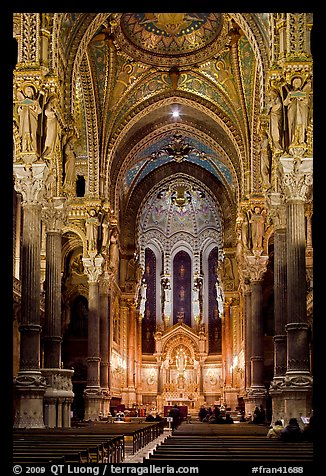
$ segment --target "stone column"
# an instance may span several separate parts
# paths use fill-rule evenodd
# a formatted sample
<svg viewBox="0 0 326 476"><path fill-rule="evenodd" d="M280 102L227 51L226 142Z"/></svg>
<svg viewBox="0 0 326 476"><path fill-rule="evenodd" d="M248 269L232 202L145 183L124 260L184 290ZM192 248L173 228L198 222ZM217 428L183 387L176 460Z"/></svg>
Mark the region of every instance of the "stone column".
<svg viewBox="0 0 326 476"><path fill-rule="evenodd" d="M133 404L136 403L135 378L135 355L136 347L135 349L136 329L135 304L132 300L128 300L129 313L128 320L128 348L127 371L127 379L128 393L129 407L132 407Z"/></svg>
<svg viewBox="0 0 326 476"><path fill-rule="evenodd" d="M100 377L100 384L102 396L102 406L101 410L104 417L107 416L110 411L110 402L109 379L109 341L110 337L109 324L109 296L110 282L109 277L105 272L100 281L99 293L100 305Z"/></svg>
<svg viewBox="0 0 326 476"><path fill-rule="evenodd" d="M269 209L273 220L274 230L274 324L275 328L274 343L274 373L270 388L270 394L272 397L273 417L273 421L284 418L284 400L282 396L281 387L284 381L286 370L286 332L285 328L287 321L287 254L286 231L286 212L283 197L280 193L272 192L269 196Z"/></svg>
<svg viewBox="0 0 326 476"><path fill-rule="evenodd" d="M138 314L137 323L136 322L137 330L137 348L136 352L137 358L137 383L136 388L137 398L137 402L138 404L142 404L142 318L140 314Z"/></svg>
<svg viewBox="0 0 326 476"><path fill-rule="evenodd" d="M310 415L312 403L312 380L310 368L306 297L307 293L305 259L305 200L311 189L312 181L312 159L299 157L302 152L301 148L291 147L294 158L280 157L280 164L286 197L287 219L287 323L286 327L287 335L287 367L284 384L282 388L284 399L284 408L286 419L300 415Z"/></svg>
<svg viewBox="0 0 326 476"><path fill-rule="evenodd" d="M46 389L45 382L40 369L40 335L41 331L40 320L40 254L41 232L41 218L42 202L44 191L44 182L48 172L46 164L42 163L28 165L18 164L13 165L15 181L15 189L22 194L23 220L21 276L21 324L19 329L21 334L20 345L20 368L15 381L16 404L15 409L14 428L44 428L43 411L43 397Z"/></svg>
<svg viewBox="0 0 326 476"><path fill-rule="evenodd" d="M63 377L61 366L61 344L62 338L61 321L61 232L66 219L65 199L59 197L55 197L47 202L47 206L42 210L42 219L46 226L46 268L45 291L45 322L43 335L44 357L44 369L42 369L42 374L45 378L47 383L47 388L44 397L45 410L47 410L44 418L46 426L51 427L63 427L68 424L70 427L70 405L74 395L72 391L72 384L68 382L74 372L68 369Z"/></svg>
<svg viewBox="0 0 326 476"><path fill-rule="evenodd" d="M61 231L64 225L66 215L64 207L64 199L58 198L54 198L43 210L43 220L46 225L46 268L45 291L45 322L43 339L44 345L44 367L60 369L61 365L61 343L62 339L61 334Z"/></svg>
<svg viewBox="0 0 326 476"><path fill-rule="evenodd" d="M222 318L224 322L224 338L225 352L223 352L225 356L225 383L226 391L231 388L232 384L231 379L232 353L232 347L231 324L231 320L230 307L233 299L226 299L224 303L224 313Z"/></svg>
<svg viewBox="0 0 326 476"><path fill-rule="evenodd" d="M13 275L15 278L20 279L20 264L21 242L21 213L22 207L21 198L21 194L14 191L14 203L15 209L13 237L14 239L13 244L14 252Z"/></svg>
<svg viewBox="0 0 326 476"><path fill-rule="evenodd" d="M250 388L251 380L251 367L252 345L252 334L251 330L252 326L251 305L251 289L250 282L249 278L245 278L244 283L244 306L245 316L244 314L245 322L245 387L247 390Z"/></svg>
<svg viewBox="0 0 326 476"><path fill-rule="evenodd" d="M224 313L222 318L225 323L224 341L225 339L225 402L228 407L235 409L237 403L237 392L234 388L233 377L233 337L232 314L231 309L234 298L227 298L224 302Z"/></svg>
<svg viewBox="0 0 326 476"><path fill-rule="evenodd" d="M121 379L121 403L128 406L129 402L128 395L128 345L129 341L128 337L129 323L129 310L127 300L120 300L120 306L121 328L121 336L122 344L120 353L123 363Z"/></svg>
<svg viewBox="0 0 326 476"><path fill-rule="evenodd" d="M252 341L251 370L251 380L246 407L246 411L253 413L255 406L262 404L265 406L266 390L264 383L264 343L262 307L262 279L267 267L268 256L261 256L259 251L255 251L255 255L246 255L245 258L250 279L251 293L251 327Z"/></svg>
<svg viewBox="0 0 326 476"><path fill-rule="evenodd" d="M88 331L87 384L84 394L85 398L85 420L97 420L101 411L101 401L100 374L100 325L99 302L99 277L102 272L103 257L97 257L93 258L83 258L84 269L88 277L89 289L88 310Z"/></svg>

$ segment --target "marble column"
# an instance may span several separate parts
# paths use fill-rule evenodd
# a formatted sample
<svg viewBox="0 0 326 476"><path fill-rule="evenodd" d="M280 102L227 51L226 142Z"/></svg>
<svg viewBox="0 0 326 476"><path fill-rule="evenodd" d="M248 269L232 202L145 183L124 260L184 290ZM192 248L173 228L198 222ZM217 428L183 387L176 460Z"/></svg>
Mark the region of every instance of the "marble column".
<svg viewBox="0 0 326 476"><path fill-rule="evenodd" d="M262 279L267 267L268 256L261 256L259 251L256 251L254 255L246 255L245 258L250 279L251 293L251 328L252 340L251 345L252 349L251 362L251 380L247 395L248 395L246 407L246 411L253 413L255 406L262 404L265 406L265 401L267 392L264 383L264 338L263 327L262 304Z"/></svg>
<svg viewBox="0 0 326 476"><path fill-rule="evenodd" d="M99 292L100 306L100 384L102 396L102 404L101 411L104 417L106 417L110 411L110 398L109 375L109 344L110 340L109 321L109 297L110 283L109 276L105 272L100 280Z"/></svg>
<svg viewBox="0 0 326 476"><path fill-rule="evenodd" d="M61 343L62 339L61 320L61 235L66 219L65 198L56 197L49 200L42 211L42 219L46 227L46 268L45 291L45 322L43 334L44 364L44 369L42 369L42 374L45 378L47 383L47 388L44 397L44 404L47 411L44 417L45 423L47 427L63 427L68 424L70 427L70 407L73 397L71 378L73 371L68 369L64 374L61 368Z"/></svg>
<svg viewBox="0 0 326 476"><path fill-rule="evenodd" d="M96 257L94 258L83 258L84 269L88 277L89 290L88 309L88 333L87 384L84 392L85 402L85 420L97 420L101 411L101 406L100 369L100 323L99 300L99 277L102 272L103 257Z"/></svg>
<svg viewBox="0 0 326 476"><path fill-rule="evenodd" d="M51 200L43 210L42 215L42 219L46 226L46 268L45 291L45 322L43 334L44 354L44 368L61 368L61 266L61 233L66 218L66 214L64 206L64 200L58 197Z"/></svg>
<svg viewBox="0 0 326 476"><path fill-rule="evenodd" d="M281 390L281 387L284 381L286 370L287 337L285 327L287 323L287 254L286 231L286 212L284 198L280 193L272 192L269 196L269 206L274 228L274 326L275 332L274 339L274 373L269 392L272 398L272 420L284 419L284 401Z"/></svg>
<svg viewBox="0 0 326 476"><path fill-rule="evenodd" d="M136 402L135 379L135 362L136 358L135 354L136 350L135 346L136 332L135 303L128 299L128 306L129 310L128 317L128 347L127 370L127 379L128 395L129 407L132 407Z"/></svg>
<svg viewBox="0 0 326 476"><path fill-rule="evenodd" d="M224 337L225 353L224 351L225 357L225 383L226 391L231 388L232 384L232 374L231 370L232 362L232 347L231 324L231 320L230 307L233 299L226 299L224 303L224 313L222 318L224 322Z"/></svg>
<svg viewBox="0 0 326 476"><path fill-rule="evenodd" d="M250 280L247 278L245 278L244 283L244 313L245 313L244 317L245 321L245 388L248 389L250 388L251 380L251 367L252 345L252 335L251 330L252 326L251 305L251 291Z"/></svg>
<svg viewBox="0 0 326 476"><path fill-rule="evenodd" d="M140 314L139 315L138 313L136 327L137 325L137 347L136 351L137 359L137 373L136 394L137 402L138 404L142 404L142 318Z"/></svg>
<svg viewBox="0 0 326 476"><path fill-rule="evenodd" d="M22 203L21 194L14 192L14 204L15 208L14 223L13 244L14 252L13 275L15 278L20 279L20 269L21 237L21 217Z"/></svg>
<svg viewBox="0 0 326 476"><path fill-rule="evenodd" d="M284 399L284 411L287 419L304 415L309 416L312 409L312 379L310 369L310 362L307 317L307 295L305 249L305 201L311 189L312 181L312 158L301 158L302 149L293 147L291 151L294 158L280 157L280 165L286 198L287 218L287 322L286 326L287 336L287 367L284 384L282 388Z"/></svg>
<svg viewBox="0 0 326 476"><path fill-rule="evenodd" d="M15 378L15 392L16 396L14 422L14 428L44 428L43 407L43 398L46 388L45 381L40 369L40 335L41 331L40 320L40 256L41 234L41 219L42 201L44 193L44 183L48 170L46 164L42 163L27 165L17 163L13 167L16 191L22 194L23 221L22 238L21 289L21 324L19 330L21 334L20 345L20 366L18 374Z"/></svg>

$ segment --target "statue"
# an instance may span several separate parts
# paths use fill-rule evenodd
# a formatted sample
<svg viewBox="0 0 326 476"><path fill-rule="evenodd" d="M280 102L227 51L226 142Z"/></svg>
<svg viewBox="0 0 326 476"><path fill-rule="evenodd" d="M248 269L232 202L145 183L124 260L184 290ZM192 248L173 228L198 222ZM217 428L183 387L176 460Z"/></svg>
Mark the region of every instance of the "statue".
<svg viewBox="0 0 326 476"><path fill-rule="evenodd" d="M287 116L289 136L289 146L296 144L301 144L305 143L305 139L308 122L308 112L310 95L309 84L305 85L308 87L302 89L302 80L299 76L292 79L292 90L289 91L284 101L284 105L287 106Z"/></svg>
<svg viewBox="0 0 326 476"><path fill-rule="evenodd" d="M269 95L270 100L267 106L267 111L270 116L270 126L269 131L271 139L271 144L275 151L282 151L283 149L282 145L283 127L283 106L281 98L277 90L275 89L271 89Z"/></svg>
<svg viewBox="0 0 326 476"><path fill-rule="evenodd" d="M240 218L241 228L241 239L244 250L248 248L248 230L249 226L248 217L246 212L242 211L241 214Z"/></svg>
<svg viewBox="0 0 326 476"><path fill-rule="evenodd" d="M22 152L26 152L37 153L37 133L39 117L42 111L39 100L39 96L35 97L35 89L31 86L26 86L25 88L24 95L20 90L17 94L19 101L19 105L17 111L20 118L19 126L19 130L22 141Z"/></svg>
<svg viewBox="0 0 326 476"><path fill-rule="evenodd" d="M260 132L261 137L260 150L260 166L262 185L263 189L269 189L271 185L270 183L271 161L271 152L269 144L269 140L267 132L265 128L263 127Z"/></svg>
<svg viewBox="0 0 326 476"><path fill-rule="evenodd" d="M109 232L109 226L105 218L102 223L102 239L101 250L104 251L106 250L108 242Z"/></svg>
<svg viewBox="0 0 326 476"><path fill-rule="evenodd" d="M45 139L44 150L43 152L44 156L51 156L53 153L55 148L57 137L57 123L58 123L56 114L55 103L55 97L50 98L45 107L45 111L44 111L46 118Z"/></svg>
<svg viewBox="0 0 326 476"><path fill-rule="evenodd" d="M109 258L109 264L113 272L118 270L119 260L119 253L118 236L118 232L119 231L115 230L111 233L110 239Z"/></svg>
<svg viewBox="0 0 326 476"><path fill-rule="evenodd" d="M234 277L232 263L231 259L229 257L225 257L224 262L224 274L223 274L225 282L233 281Z"/></svg>
<svg viewBox="0 0 326 476"><path fill-rule="evenodd" d="M127 267L126 280L129 281L127 280L135 281L136 274L136 270L137 262L134 256L128 261Z"/></svg>
<svg viewBox="0 0 326 476"><path fill-rule="evenodd" d="M223 301L224 300L223 295L223 291L221 285L220 287L218 280L215 285L216 291L216 298L218 306L219 315L220 317L222 316L224 312Z"/></svg>
<svg viewBox="0 0 326 476"><path fill-rule="evenodd" d="M77 140L77 136L73 135L68 138L68 139L64 147L63 153L64 157L65 178L63 187L66 192L73 195L75 194L76 184L75 164L75 160L76 156L74 150L74 146Z"/></svg>
<svg viewBox="0 0 326 476"><path fill-rule="evenodd" d="M89 213L89 217L86 221L86 237L89 251L97 251L97 247L98 231L99 221L96 215L96 210L92 209L91 209Z"/></svg>
<svg viewBox="0 0 326 476"><path fill-rule="evenodd" d="M259 206L255 206L250 221L251 226L251 230L252 248L255 249L263 249L264 222L265 224L265 211L260 208Z"/></svg>

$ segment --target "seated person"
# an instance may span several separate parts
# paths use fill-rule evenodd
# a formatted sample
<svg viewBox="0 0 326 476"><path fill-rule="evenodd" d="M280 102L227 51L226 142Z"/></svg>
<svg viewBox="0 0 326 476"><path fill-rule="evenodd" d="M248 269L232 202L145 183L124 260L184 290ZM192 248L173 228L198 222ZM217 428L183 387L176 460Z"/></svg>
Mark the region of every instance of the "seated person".
<svg viewBox="0 0 326 476"><path fill-rule="evenodd" d="M302 437L302 431L299 426L298 422L296 418L290 418L288 425L282 430L280 434L280 438L285 441L297 441L301 439Z"/></svg>
<svg viewBox="0 0 326 476"><path fill-rule="evenodd" d="M280 438L281 431L284 429L283 424L281 420L276 420L275 422L268 431L266 436L268 437L266 438Z"/></svg>

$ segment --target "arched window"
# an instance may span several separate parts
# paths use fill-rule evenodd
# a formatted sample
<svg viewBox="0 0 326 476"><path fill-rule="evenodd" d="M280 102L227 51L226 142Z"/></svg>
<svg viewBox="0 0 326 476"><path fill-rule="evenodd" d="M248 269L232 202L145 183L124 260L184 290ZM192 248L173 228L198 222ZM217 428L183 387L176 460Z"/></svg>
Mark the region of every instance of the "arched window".
<svg viewBox="0 0 326 476"><path fill-rule="evenodd" d="M189 326L191 326L191 305L192 301L191 288L191 259L187 252L182 250L175 255L173 262L173 324L180 322L183 322Z"/></svg>
<svg viewBox="0 0 326 476"><path fill-rule="evenodd" d="M146 300L144 316L142 323L142 347L143 353L155 353L155 342L154 335L156 323L156 258L154 252L149 248L145 248L145 267L144 278L147 286L146 291Z"/></svg>
<svg viewBox="0 0 326 476"><path fill-rule="evenodd" d="M221 337L222 323L221 318L218 310L217 295L216 286L217 278L218 256L218 248L216 247L211 250L211 251L208 257L208 319L209 353L214 354L221 353L222 349L222 335Z"/></svg>

